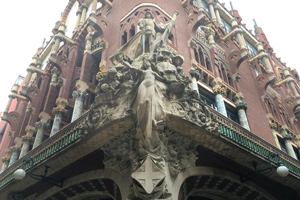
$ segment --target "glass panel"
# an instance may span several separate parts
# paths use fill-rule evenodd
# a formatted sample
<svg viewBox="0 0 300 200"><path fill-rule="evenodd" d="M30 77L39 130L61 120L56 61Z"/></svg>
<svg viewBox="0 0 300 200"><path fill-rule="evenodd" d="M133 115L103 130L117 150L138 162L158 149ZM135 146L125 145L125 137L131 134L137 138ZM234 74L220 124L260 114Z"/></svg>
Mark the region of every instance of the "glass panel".
<svg viewBox="0 0 300 200"><path fill-rule="evenodd" d="M250 53L253 57L257 55L258 53L257 49L248 41L245 39L245 41L249 50Z"/></svg>
<svg viewBox="0 0 300 200"><path fill-rule="evenodd" d="M211 18L211 15L209 10L208 5L206 1L202 0L201 3L202 1L202 6L205 13Z"/></svg>
<svg viewBox="0 0 300 200"><path fill-rule="evenodd" d="M228 23L222 16L221 19L224 26L225 32L228 33L232 31L232 27L231 27L230 23Z"/></svg>

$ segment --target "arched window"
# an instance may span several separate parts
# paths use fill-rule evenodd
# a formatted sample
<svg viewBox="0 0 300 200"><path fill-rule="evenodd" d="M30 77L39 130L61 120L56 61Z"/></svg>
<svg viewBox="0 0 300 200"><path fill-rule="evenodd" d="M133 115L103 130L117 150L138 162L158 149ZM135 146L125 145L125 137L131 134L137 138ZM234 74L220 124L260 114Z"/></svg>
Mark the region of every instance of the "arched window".
<svg viewBox="0 0 300 200"><path fill-rule="evenodd" d="M132 38L135 34L135 27L136 26L132 25L130 30L129 33L129 38Z"/></svg>
<svg viewBox="0 0 300 200"><path fill-rule="evenodd" d="M233 87L234 87L232 79L229 73L227 73L228 81L229 85Z"/></svg>
<svg viewBox="0 0 300 200"><path fill-rule="evenodd" d="M196 49L194 49L195 59L200 65L198 53ZM202 64L201 63L201 65L202 65Z"/></svg>
<svg viewBox="0 0 300 200"><path fill-rule="evenodd" d="M212 72L211 64L210 63L207 57L206 59L206 68L210 71Z"/></svg>
<svg viewBox="0 0 300 200"><path fill-rule="evenodd" d="M201 48L199 48L200 64L203 66L205 66L204 57L203 52Z"/></svg>

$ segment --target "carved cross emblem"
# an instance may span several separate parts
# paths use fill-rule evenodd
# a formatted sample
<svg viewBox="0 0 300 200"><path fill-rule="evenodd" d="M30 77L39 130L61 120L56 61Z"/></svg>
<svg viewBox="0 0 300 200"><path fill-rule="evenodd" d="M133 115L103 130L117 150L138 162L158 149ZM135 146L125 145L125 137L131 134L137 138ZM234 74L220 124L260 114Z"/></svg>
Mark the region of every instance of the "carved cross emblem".
<svg viewBox="0 0 300 200"><path fill-rule="evenodd" d="M147 157L143 164L133 173L132 174L132 178L142 185L147 194L151 194L152 193L154 189L161 180L165 178L165 174L153 161L150 157Z"/></svg>

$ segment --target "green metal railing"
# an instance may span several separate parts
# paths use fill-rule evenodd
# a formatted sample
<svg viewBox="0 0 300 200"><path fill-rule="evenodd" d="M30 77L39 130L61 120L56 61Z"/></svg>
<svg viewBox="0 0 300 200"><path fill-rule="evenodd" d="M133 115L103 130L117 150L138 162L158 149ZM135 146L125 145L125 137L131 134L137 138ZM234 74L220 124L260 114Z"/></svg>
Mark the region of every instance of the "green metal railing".
<svg viewBox="0 0 300 200"><path fill-rule="evenodd" d="M0 189L5 185L15 179L13 176L14 171L22 166L23 162L29 158L33 158L33 166L35 166L66 147L74 143L80 139L81 133L80 127L86 122L87 118L88 112L86 112L78 119L72 123L67 125L55 135L47 139L37 147L29 152L24 156L13 164L0 174ZM31 163L23 164L23 168L25 171L29 169Z"/></svg>
<svg viewBox="0 0 300 200"><path fill-rule="evenodd" d="M219 123L219 129L222 135L226 137L229 141L239 145L267 159L270 153L275 153L280 156L271 159L274 163L278 163L279 160L284 165L289 169L289 171L300 177L300 162L291 157L277 148L245 129L244 129L234 122L214 112L215 115Z"/></svg>

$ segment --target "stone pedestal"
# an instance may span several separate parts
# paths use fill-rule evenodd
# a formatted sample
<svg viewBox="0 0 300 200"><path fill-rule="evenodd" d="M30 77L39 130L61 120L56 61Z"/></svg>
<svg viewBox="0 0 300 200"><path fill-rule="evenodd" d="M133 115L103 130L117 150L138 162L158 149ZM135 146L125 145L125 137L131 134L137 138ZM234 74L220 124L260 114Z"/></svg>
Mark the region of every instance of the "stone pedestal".
<svg viewBox="0 0 300 200"><path fill-rule="evenodd" d="M10 166L18 160L19 155L21 148L19 147L13 146L15 147L12 147L10 148L12 153L9 163L8 167Z"/></svg>
<svg viewBox="0 0 300 200"><path fill-rule="evenodd" d="M73 113L71 122L75 121L77 119L81 116L83 108L83 104L85 100L88 96L87 92L85 91L81 92L81 90L76 90L74 91L73 92L73 98L75 101Z"/></svg>
<svg viewBox="0 0 300 200"><path fill-rule="evenodd" d="M36 122L35 125L36 131L37 131L35 139L33 146L33 149L40 145L43 141L43 137L44 137L45 130L49 128L49 124L45 122L39 121L40 122Z"/></svg>
<svg viewBox="0 0 300 200"><path fill-rule="evenodd" d="M198 93L199 95L199 91L197 82L200 78L200 76L201 76L199 71L197 70L192 70L191 69L190 74L192 78L192 89Z"/></svg>

